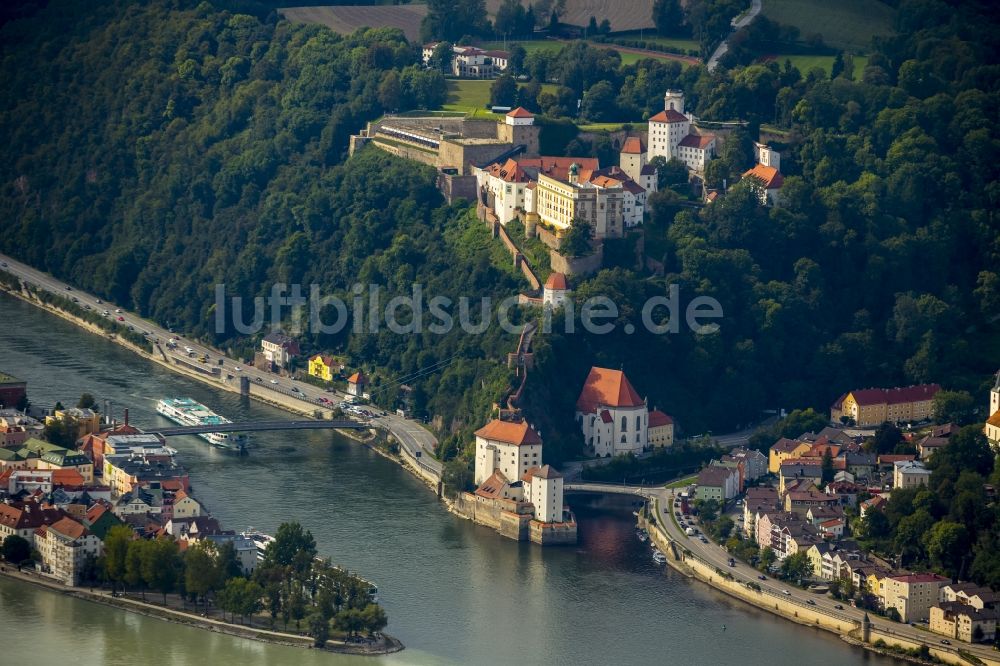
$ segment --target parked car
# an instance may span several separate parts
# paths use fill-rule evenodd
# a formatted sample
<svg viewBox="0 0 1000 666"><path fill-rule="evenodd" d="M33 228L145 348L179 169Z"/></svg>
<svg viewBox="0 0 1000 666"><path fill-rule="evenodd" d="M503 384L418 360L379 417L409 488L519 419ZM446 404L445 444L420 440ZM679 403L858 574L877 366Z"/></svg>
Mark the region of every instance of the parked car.
<svg viewBox="0 0 1000 666"><path fill-rule="evenodd" d="M764 575L762 574L757 576L759 580L766 581L767 579L768 578Z"/></svg>
<svg viewBox="0 0 1000 666"><path fill-rule="evenodd" d="M838 610L843 610L844 607L841 604L837 604L833 607Z"/></svg>
<svg viewBox="0 0 1000 666"><path fill-rule="evenodd" d="M951 643L949 640L945 639L941 640L941 643L945 645L951 645Z"/></svg>
<svg viewBox="0 0 1000 666"><path fill-rule="evenodd" d="M120 308L116 308L115 312L117 313L121 313L124 311Z"/></svg>
<svg viewBox="0 0 1000 666"><path fill-rule="evenodd" d="M786 589L781 591L783 592L782 593L787 596L791 596L790 592Z"/></svg>
<svg viewBox="0 0 1000 666"><path fill-rule="evenodd" d="M8 267L8 264L5 262L0 262L0 266L1 266L4 268Z"/></svg>
<svg viewBox="0 0 1000 666"><path fill-rule="evenodd" d="M815 606L816 604L815 600L811 599L809 599L808 601L807 599L807 604Z"/></svg>

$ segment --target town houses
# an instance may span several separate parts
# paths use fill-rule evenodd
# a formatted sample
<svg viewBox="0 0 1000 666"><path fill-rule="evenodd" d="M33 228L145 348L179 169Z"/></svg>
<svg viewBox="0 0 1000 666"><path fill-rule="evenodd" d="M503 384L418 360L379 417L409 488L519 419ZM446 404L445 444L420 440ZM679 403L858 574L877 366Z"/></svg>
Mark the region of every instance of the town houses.
<svg viewBox="0 0 1000 666"><path fill-rule="evenodd" d="M835 422L849 422L859 427L876 426L886 422L898 423L923 421L929 419L932 413L932 400L941 387L936 384L923 384L908 387L887 389L874 388L854 390L840 396L831 407L831 420Z"/></svg>

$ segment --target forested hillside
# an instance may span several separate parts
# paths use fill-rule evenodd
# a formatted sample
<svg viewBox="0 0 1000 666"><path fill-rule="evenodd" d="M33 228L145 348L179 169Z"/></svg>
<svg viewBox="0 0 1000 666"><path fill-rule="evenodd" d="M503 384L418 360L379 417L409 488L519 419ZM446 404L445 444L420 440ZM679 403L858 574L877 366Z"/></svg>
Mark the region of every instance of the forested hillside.
<svg viewBox="0 0 1000 666"><path fill-rule="evenodd" d="M612 335L555 334L538 340L538 382L528 382L534 404L545 405L531 415L548 432L573 433L572 411L577 392L592 361L616 368L622 363L636 387L655 404L676 416L688 433L727 428L750 421L764 409L814 406L824 411L848 388L930 382L973 391L982 412L989 378L1000 365L1000 171L996 159L1000 149L1000 57L995 16L986 3L927 1L899 3L899 36L880 42L865 71L830 79L800 74L774 63L686 75L682 83L706 118L749 118L752 130L744 140L729 140L708 174L731 179L751 165L754 123L771 121L775 113L788 130L781 165L786 176L781 207L766 209L743 184L697 214L669 205L669 198L655 195L653 219L645 228L647 248L666 264L666 280L650 281L624 270L608 271L578 287L577 300L600 292L614 298L632 322L645 299L671 283L681 286L682 307L698 293L716 297L725 311L720 333L708 336L624 334L620 324Z"/></svg>

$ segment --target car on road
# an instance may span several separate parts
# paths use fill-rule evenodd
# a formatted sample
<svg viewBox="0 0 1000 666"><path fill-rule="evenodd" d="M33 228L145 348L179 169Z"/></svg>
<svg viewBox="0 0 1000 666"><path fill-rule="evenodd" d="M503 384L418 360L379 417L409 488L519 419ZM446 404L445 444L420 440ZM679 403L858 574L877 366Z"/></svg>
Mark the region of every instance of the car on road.
<svg viewBox="0 0 1000 666"><path fill-rule="evenodd" d="M234 366L234 371L241 372L242 370L243 369L239 366Z"/></svg>
<svg viewBox="0 0 1000 666"><path fill-rule="evenodd" d="M833 607L838 610L843 610L844 607L841 604L837 604Z"/></svg>
<svg viewBox="0 0 1000 666"><path fill-rule="evenodd" d="M703 544L708 544L708 540L704 537L701 537L700 540Z"/></svg>
<svg viewBox="0 0 1000 666"><path fill-rule="evenodd" d="M815 600L811 599L807 599L807 604L815 606L816 604Z"/></svg>
<svg viewBox="0 0 1000 666"><path fill-rule="evenodd" d="M71 287L67 285L65 288L67 291L72 291L72 289Z"/></svg>
<svg viewBox="0 0 1000 666"><path fill-rule="evenodd" d="M318 401L322 403L329 403L331 402L328 398L321 396L317 398Z"/></svg>
<svg viewBox="0 0 1000 666"><path fill-rule="evenodd" d="M116 308L115 312L120 314L121 313L124 311L120 308Z"/></svg>
<svg viewBox="0 0 1000 666"><path fill-rule="evenodd" d="M263 379L260 377L256 377L255 380L259 383L263 383Z"/></svg>
<svg viewBox="0 0 1000 666"><path fill-rule="evenodd" d="M102 300L100 299L96 299L95 303L96 302L98 304L102 304Z"/></svg>
<svg viewBox="0 0 1000 666"><path fill-rule="evenodd" d="M291 388L292 392L298 393L302 393L302 391L296 386L292 386Z"/></svg>
<svg viewBox="0 0 1000 666"><path fill-rule="evenodd" d="M8 267L8 264L6 262L2 262L1 264L0 262L0 266L4 267L4 268Z"/></svg>
<svg viewBox="0 0 1000 666"><path fill-rule="evenodd" d="M85 304L84 307L87 310L91 310L91 306L87 304Z"/></svg>
<svg viewBox="0 0 1000 666"><path fill-rule="evenodd" d="M193 348L192 348L189 346L185 346L184 349L186 353L191 354L194 352Z"/></svg>
<svg viewBox="0 0 1000 666"><path fill-rule="evenodd" d="M951 645L951 643L949 640L945 639L941 640L941 643L945 645Z"/></svg>
<svg viewBox="0 0 1000 666"><path fill-rule="evenodd" d="M278 385L280 383L276 380L272 379L271 381L270 379L270 383L274 385Z"/></svg>
<svg viewBox="0 0 1000 666"><path fill-rule="evenodd" d="M78 303L79 301L76 297L72 297L72 301L75 303Z"/></svg>
<svg viewBox="0 0 1000 666"><path fill-rule="evenodd" d="M123 322L124 320L125 319L121 316L118 316L117 319L118 321Z"/></svg>
<svg viewBox="0 0 1000 666"><path fill-rule="evenodd" d="M786 595L787 596L791 596L791 593L786 589L784 590L782 590L782 594Z"/></svg>
<svg viewBox="0 0 1000 666"><path fill-rule="evenodd" d="M767 579L767 577L766 576L761 574L757 576L759 580L766 581Z"/></svg>

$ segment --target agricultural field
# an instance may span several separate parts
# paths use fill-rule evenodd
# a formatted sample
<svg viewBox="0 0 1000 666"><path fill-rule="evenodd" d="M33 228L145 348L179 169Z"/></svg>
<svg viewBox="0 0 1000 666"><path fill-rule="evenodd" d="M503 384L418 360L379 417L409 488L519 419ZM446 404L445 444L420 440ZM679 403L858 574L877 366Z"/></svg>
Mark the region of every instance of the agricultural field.
<svg viewBox="0 0 1000 666"><path fill-rule="evenodd" d="M810 70L817 67L824 70L829 77L835 56L823 55L789 55L777 54L767 56L763 61L774 61L783 66L786 60L791 61L792 65L798 69L803 76L807 75ZM853 56L855 79L860 80L869 59L865 56L858 56Z"/></svg>
<svg viewBox="0 0 1000 666"><path fill-rule="evenodd" d="M762 14L772 20L799 28L802 39L813 33L821 34L826 44L832 47L853 52L864 53L870 50L871 38L875 35L891 35L895 9L877 0L838 0L834 2L827 0L764 0Z"/></svg>
<svg viewBox="0 0 1000 666"><path fill-rule="evenodd" d="M605 19L609 20L613 31L626 31L653 28L652 13L653 0L566 0L564 13L560 17L560 23L586 28L592 15L599 23ZM486 0L487 11L494 16L503 0ZM529 4L529 0L522 0L523 6Z"/></svg>
<svg viewBox="0 0 1000 666"><path fill-rule="evenodd" d="M321 24L340 34L350 34L362 27L394 27L402 29L410 42L419 42L420 22L427 13L427 5L419 4L411 5L327 6L288 7L277 10L280 15L292 22Z"/></svg>

